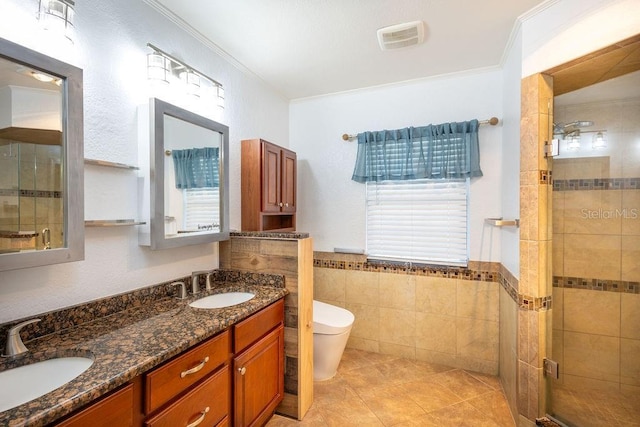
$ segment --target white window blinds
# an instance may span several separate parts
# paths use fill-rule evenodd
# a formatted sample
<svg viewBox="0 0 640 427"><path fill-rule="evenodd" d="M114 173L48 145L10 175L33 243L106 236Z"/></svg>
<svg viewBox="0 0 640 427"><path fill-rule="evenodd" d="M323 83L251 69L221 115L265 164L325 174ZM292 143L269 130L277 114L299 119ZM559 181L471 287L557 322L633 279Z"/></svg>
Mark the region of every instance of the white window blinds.
<svg viewBox="0 0 640 427"><path fill-rule="evenodd" d="M185 222L184 226L186 230L192 230L207 229L207 227L214 227L220 225L219 213L220 209L219 194L219 187L210 187L206 188L194 188L184 190L184 202L185 210L184 214Z"/></svg>
<svg viewBox="0 0 640 427"><path fill-rule="evenodd" d="M367 251L369 258L397 261L408 261L432 264L457 265L466 266L468 262L468 199L469 179L445 180L420 180L367 182L366 186L367 220Z"/></svg>

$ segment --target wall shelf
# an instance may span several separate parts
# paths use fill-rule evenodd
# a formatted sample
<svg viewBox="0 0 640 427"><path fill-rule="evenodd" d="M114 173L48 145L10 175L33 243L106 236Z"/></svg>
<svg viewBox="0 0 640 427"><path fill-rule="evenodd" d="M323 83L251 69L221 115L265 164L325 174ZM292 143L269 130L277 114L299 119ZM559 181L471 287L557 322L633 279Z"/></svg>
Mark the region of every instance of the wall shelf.
<svg viewBox="0 0 640 427"><path fill-rule="evenodd" d="M147 223L133 220L135 219L117 219L115 220L85 220L85 227L106 227L127 226L143 225Z"/></svg>
<svg viewBox="0 0 640 427"><path fill-rule="evenodd" d="M85 158L84 160L85 164L88 164L100 166L110 167L126 169L135 170L139 170L139 167L132 165L125 164L121 163L106 161L102 160L92 159Z"/></svg>
<svg viewBox="0 0 640 427"><path fill-rule="evenodd" d="M500 217L501 218L487 218L485 219L485 223L498 227L503 227L512 226L519 227L519 219L506 220Z"/></svg>

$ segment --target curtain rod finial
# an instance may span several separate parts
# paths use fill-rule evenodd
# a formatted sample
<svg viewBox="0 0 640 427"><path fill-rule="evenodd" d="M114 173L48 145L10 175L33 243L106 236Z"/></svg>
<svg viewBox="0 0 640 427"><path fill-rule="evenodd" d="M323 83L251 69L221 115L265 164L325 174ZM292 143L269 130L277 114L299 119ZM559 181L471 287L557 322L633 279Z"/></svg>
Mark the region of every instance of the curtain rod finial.
<svg viewBox="0 0 640 427"><path fill-rule="evenodd" d="M342 139L346 141L348 141L350 139L348 133L347 135L346 133L342 135Z"/></svg>
<svg viewBox="0 0 640 427"><path fill-rule="evenodd" d="M498 124L499 120L497 117L491 117L488 122L489 122L489 124L493 126Z"/></svg>

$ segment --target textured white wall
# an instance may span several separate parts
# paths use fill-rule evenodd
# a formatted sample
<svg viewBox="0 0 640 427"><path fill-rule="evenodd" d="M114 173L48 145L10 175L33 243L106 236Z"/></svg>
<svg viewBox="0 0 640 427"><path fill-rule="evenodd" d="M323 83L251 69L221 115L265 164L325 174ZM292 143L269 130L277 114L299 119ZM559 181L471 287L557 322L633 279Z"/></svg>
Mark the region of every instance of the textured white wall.
<svg viewBox="0 0 640 427"><path fill-rule="evenodd" d="M502 118L502 74L500 70L487 71L455 75L296 101L292 102L290 110L290 147L298 153L298 230L310 232L314 238L314 249L321 251L332 251L335 247L364 249L366 244L364 186L351 180L357 150L356 141L346 142L340 138L343 133L355 134L362 131L390 129L472 119ZM484 225L484 218L501 215L501 201L500 197L501 179L502 125L494 126L481 126L480 135L482 178L472 180L470 213L471 259L500 261L500 241L498 229Z"/></svg>
<svg viewBox="0 0 640 427"><path fill-rule="evenodd" d="M84 117L85 157L131 164L137 164L137 133L136 108L148 98L145 65L148 41L223 83L226 90L225 110L219 114L215 108L206 111L206 115L230 126L230 208L232 229L240 229L240 139L260 137L288 146L288 101L251 74L236 67L141 0L85 0L76 2L76 41L73 47L61 46L38 28L35 17L38 0L3 0L0 9L0 36L80 67L84 70ZM150 285L218 265L218 244L199 245L172 250L154 251L138 246L136 227L86 228L86 254L85 261L0 273L0 323ZM98 219L133 218L137 216L136 172L92 166L87 166L85 172L85 201L87 218Z"/></svg>
<svg viewBox="0 0 640 427"><path fill-rule="evenodd" d="M522 37L520 27L514 32L512 45L505 58L503 70L503 109L504 113L503 134L502 170L503 174L501 182L502 206L501 213L504 218L511 219L520 217L520 126L521 104L521 77ZM501 241L502 253L501 262L517 279L519 276L519 228L513 227L503 227L501 231Z"/></svg>

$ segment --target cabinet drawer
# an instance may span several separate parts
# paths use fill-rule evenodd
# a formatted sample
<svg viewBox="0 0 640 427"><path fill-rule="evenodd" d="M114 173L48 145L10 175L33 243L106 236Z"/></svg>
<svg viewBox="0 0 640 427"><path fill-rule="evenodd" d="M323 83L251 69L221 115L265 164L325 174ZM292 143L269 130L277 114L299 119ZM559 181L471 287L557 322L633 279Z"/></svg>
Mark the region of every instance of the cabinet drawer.
<svg viewBox="0 0 640 427"><path fill-rule="evenodd" d="M145 377L145 414L151 413L198 381L205 377L221 365L228 361L231 353L229 332L226 331L199 345L149 373Z"/></svg>
<svg viewBox="0 0 640 427"><path fill-rule="evenodd" d="M276 302L235 325L234 330L234 351L236 354L240 352L248 346L259 339L282 322L284 318L284 299Z"/></svg>
<svg viewBox="0 0 640 427"><path fill-rule="evenodd" d="M123 426L121 427L133 426L133 412L134 392L133 385L130 384L115 392L107 397L92 404L75 415L56 425L58 427L84 427L88 426L97 427L102 427Z"/></svg>
<svg viewBox="0 0 640 427"><path fill-rule="evenodd" d="M210 377L172 404L144 423L146 427L169 427L195 425L202 427L211 427L216 426L228 416L230 405L230 373L228 365Z"/></svg>

